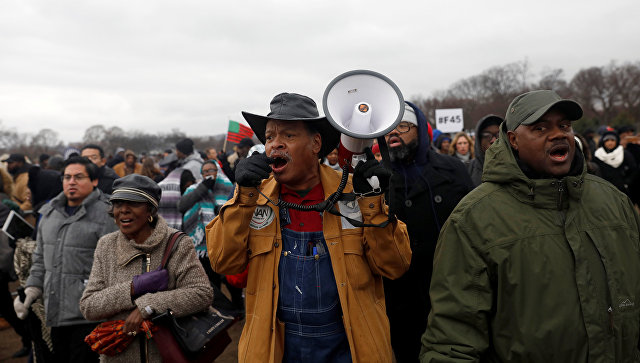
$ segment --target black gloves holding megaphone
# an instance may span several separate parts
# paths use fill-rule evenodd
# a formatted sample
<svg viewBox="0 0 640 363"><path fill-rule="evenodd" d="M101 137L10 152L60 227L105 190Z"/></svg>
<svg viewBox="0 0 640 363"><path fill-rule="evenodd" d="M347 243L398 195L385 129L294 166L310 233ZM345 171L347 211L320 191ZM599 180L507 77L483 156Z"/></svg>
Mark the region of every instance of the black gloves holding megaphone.
<svg viewBox="0 0 640 363"><path fill-rule="evenodd" d="M392 174L391 170L384 168L382 164L377 161L372 153L371 148L367 147L365 153L367 158L366 162L360 161L355 167L352 180L353 187L356 194L361 194L366 196L373 195L379 195L385 192L389 186L389 181Z"/></svg>
<svg viewBox="0 0 640 363"><path fill-rule="evenodd" d="M254 154L239 161L235 168L235 179L237 184L244 187L256 187L260 184L262 180L268 178L272 170L270 165L275 161L271 158L267 157L265 153L254 152Z"/></svg>
<svg viewBox="0 0 640 363"><path fill-rule="evenodd" d="M391 175L391 170L384 168L375 158L370 148L366 148L365 151L367 158L366 162L361 161L355 166L352 182L355 193L363 195L379 195L385 192L388 188ZM235 170L235 178L238 185L245 187L256 187L260 184L262 180L268 178L272 170L270 165L275 161L271 158L267 157L265 153L260 153L256 152L252 155L239 161Z"/></svg>

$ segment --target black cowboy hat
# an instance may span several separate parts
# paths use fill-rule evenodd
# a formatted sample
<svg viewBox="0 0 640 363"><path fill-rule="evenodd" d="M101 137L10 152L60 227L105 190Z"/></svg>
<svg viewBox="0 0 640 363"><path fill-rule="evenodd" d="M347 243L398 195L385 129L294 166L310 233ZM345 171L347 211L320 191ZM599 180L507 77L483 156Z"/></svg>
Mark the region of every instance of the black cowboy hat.
<svg viewBox="0 0 640 363"><path fill-rule="evenodd" d="M275 96L270 103L270 107L271 111L265 116L258 115L242 111L243 116L262 143L265 144L265 133L266 125L269 120L294 121L302 121L306 123L312 123L314 129L318 130L322 138L322 145L318 157L321 158L327 155L338 146L341 134L329 122L326 117L320 117L316 104L311 98L301 95L293 93L282 93Z"/></svg>

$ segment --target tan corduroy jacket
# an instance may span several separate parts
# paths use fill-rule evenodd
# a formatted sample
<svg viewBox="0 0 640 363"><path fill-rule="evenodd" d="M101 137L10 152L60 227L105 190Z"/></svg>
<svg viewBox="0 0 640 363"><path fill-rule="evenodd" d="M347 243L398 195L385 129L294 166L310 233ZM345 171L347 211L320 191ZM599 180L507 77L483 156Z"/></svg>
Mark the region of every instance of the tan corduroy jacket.
<svg viewBox="0 0 640 363"><path fill-rule="evenodd" d="M279 292L278 265L282 247L279 214L279 209L272 204L254 188L237 187L233 198L223 206L219 215L207 227L207 243L210 260L214 271L223 274L233 274L241 272L249 264L246 298L246 321L239 344L238 353L239 362L280 362L283 356L284 326L276 317ZM405 225L400 220L389 224L384 228L355 228L341 217L325 212L323 216L323 232L328 247L343 314L343 320L354 362L392 362L392 355L388 320L386 316L382 277L397 278L408 269L411 257L410 245ZM353 218L360 214L365 223L381 223L387 220L387 209L382 196L364 197L352 205L339 204L341 212ZM339 183L340 175L326 165L320 165L320 175L325 197L336 191ZM260 190L273 201L277 201L280 188L278 183L271 177L261 183ZM344 191L349 193L352 189L350 181Z"/></svg>

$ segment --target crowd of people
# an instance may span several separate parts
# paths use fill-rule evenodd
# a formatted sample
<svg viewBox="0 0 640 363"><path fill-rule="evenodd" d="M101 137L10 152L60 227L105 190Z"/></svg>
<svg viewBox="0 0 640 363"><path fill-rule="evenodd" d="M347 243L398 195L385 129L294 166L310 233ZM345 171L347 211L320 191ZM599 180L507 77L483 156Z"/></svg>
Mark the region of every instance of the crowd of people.
<svg viewBox="0 0 640 363"><path fill-rule="evenodd" d="M243 138L232 151L196 150L192 139L182 139L161 155L141 155L119 148L110 160L100 145L89 144L60 156L41 155L33 165L25 155L14 153L2 158L7 170L0 168L0 223L12 209L35 227L32 236L1 241L16 250L15 269L2 267L1 314L22 338L23 347L14 356L32 355L39 361L97 361L99 357L84 340L102 321L118 320L133 342L115 355L100 355L103 361L161 361L156 344L145 337L146 321L168 309L182 317L209 308L226 285L231 304L245 324L238 346L239 362L417 362L499 361L504 362L631 362L640 360L640 309L635 304L640 295L640 139L631 125L616 129L606 126L577 135L571 126L582 118L582 106L545 89L518 95L507 108L481 118L472 132L446 133L433 129L418 106L406 101L401 122L385 136L389 159L381 157L379 144L365 151L368 158L344 172L339 133L319 112L312 98L290 92L274 96L267 115L242 112L259 143ZM17 277L24 289L24 296L12 299L7 283ZM172 240L177 242L165 269L165 250ZM37 335L27 324L38 324Z"/></svg>

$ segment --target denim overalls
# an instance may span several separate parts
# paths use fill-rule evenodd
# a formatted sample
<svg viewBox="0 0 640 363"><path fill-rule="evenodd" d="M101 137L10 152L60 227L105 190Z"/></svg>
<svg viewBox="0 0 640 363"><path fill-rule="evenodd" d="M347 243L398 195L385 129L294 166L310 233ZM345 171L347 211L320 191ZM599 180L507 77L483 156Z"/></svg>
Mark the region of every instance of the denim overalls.
<svg viewBox="0 0 640 363"><path fill-rule="evenodd" d="M284 351L283 362L352 362L350 350L342 319L342 313L336 284L326 243L322 231L314 232L299 232L284 228L281 229L283 246L278 269L280 285L277 316L279 320L285 324Z"/></svg>

